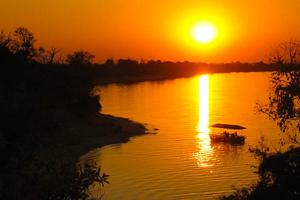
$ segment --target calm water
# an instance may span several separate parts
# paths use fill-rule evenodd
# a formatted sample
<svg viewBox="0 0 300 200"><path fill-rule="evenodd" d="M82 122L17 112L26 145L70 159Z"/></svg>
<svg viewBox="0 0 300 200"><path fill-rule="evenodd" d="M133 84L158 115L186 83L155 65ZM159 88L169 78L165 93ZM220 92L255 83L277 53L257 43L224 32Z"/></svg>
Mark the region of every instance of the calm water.
<svg viewBox="0 0 300 200"><path fill-rule="evenodd" d="M214 199L220 195L232 192L232 186L246 186L254 182L257 178L251 166L258 164L248 151L249 145L255 145L258 139L263 135L275 142L279 129L263 115L257 115L255 111L255 105L258 101L262 102L267 100L270 73L231 73L227 74L204 75L188 78L154 82L145 82L128 85L121 85L113 84L106 87L101 87L101 101L104 113L125 117L144 123L148 123L149 127L159 128L158 134L135 137L129 143L118 145L112 145L90 152L89 157L99 164L105 172L111 175L109 179L111 184L106 186L104 199L113 200L128 200L141 199L145 200L172 199ZM208 127L215 123L227 123L238 124L248 127L242 133L247 136L245 146L235 147L224 144L211 144L209 134L216 131Z"/></svg>

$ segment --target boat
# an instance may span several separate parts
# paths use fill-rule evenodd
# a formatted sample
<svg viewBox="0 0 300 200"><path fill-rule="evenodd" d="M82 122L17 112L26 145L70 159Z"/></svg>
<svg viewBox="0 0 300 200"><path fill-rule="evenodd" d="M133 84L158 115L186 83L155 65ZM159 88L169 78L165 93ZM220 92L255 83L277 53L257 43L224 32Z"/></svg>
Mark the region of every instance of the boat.
<svg viewBox="0 0 300 200"><path fill-rule="evenodd" d="M238 130L242 130L247 128L244 127L239 125L225 124L215 124L210 127L222 129L227 129L222 132L217 134L211 134L210 137L212 143L219 143L219 142L232 144L235 145L243 145L245 142L246 137L242 135L238 135L237 129ZM234 131L228 131L228 129L231 130L236 130Z"/></svg>

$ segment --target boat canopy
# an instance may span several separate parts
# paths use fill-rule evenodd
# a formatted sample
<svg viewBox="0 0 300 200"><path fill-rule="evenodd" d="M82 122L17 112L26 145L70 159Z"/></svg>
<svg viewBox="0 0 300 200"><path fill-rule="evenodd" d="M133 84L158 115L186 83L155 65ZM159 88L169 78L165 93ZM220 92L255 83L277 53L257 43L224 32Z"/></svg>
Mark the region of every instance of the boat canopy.
<svg viewBox="0 0 300 200"><path fill-rule="evenodd" d="M246 129L245 127L238 125L226 124L216 123L218 124L214 124L209 127L217 128L230 129L239 130Z"/></svg>

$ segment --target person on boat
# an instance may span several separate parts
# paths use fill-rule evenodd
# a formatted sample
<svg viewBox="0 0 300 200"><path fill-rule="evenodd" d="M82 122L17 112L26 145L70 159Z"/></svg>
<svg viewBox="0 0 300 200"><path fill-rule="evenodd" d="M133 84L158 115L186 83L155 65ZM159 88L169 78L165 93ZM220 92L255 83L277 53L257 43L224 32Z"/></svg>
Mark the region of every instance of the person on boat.
<svg viewBox="0 0 300 200"><path fill-rule="evenodd" d="M224 134L227 139L229 137L229 133L226 131L224 131Z"/></svg>

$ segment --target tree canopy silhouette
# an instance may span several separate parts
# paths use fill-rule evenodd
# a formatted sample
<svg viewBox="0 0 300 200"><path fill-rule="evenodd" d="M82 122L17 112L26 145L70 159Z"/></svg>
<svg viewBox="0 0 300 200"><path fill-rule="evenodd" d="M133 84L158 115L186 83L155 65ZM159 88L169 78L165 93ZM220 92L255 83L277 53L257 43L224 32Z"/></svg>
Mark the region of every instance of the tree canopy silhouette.
<svg viewBox="0 0 300 200"><path fill-rule="evenodd" d="M271 93L269 97L269 101L268 105L260 106L260 111L267 114L271 119L275 120L280 128L283 132L287 132L290 136L291 142L300 144L299 142L298 133L300 133L300 41L296 40L291 40L293 41L284 42L279 45L274 51L271 56L271 60L274 65L278 65L279 70L272 73L272 77L271 81L272 85L272 89Z"/></svg>
<svg viewBox="0 0 300 200"><path fill-rule="evenodd" d="M26 28L22 27L18 27L14 32L12 41L10 45L13 52L16 55L23 60L28 62L32 61L32 59L36 54L36 50L34 47L34 45L36 41L34 36L33 33Z"/></svg>
<svg viewBox="0 0 300 200"><path fill-rule="evenodd" d="M74 53L67 55L67 60L66 60L68 64L73 65L87 65L92 64L93 60L95 56L89 52L88 51L84 51L80 50L81 51L75 51Z"/></svg>

